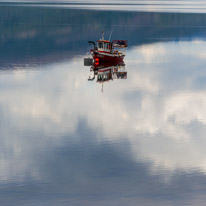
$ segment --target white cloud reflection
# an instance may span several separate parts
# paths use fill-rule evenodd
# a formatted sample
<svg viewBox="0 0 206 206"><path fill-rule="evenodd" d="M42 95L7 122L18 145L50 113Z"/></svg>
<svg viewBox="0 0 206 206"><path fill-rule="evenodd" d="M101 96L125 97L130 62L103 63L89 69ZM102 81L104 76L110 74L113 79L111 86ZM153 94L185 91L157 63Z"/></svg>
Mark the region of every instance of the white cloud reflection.
<svg viewBox="0 0 206 206"><path fill-rule="evenodd" d="M36 179L42 178L35 158L43 151L63 145L65 141L64 136L71 139L71 143L77 141L74 134L81 119L86 120L88 127L94 131L98 142L109 141L115 143L126 139L131 143L132 153L137 162L147 160L153 163L153 169L163 168L173 170L179 169L188 170L198 169L206 173L206 155L205 148L206 142L205 138L206 128L206 93L205 86L206 74L205 67L206 59L203 54L206 46L206 42L199 41L160 43L132 48L127 51L126 64L128 75L128 80L116 80L104 84L104 92L101 92L101 85L94 82L88 82L86 78L90 75L89 68L82 66L82 59L76 59L71 62L66 62L44 66L38 70L18 70L18 72L0 72L0 108L1 116L0 177L0 181L9 181L18 176L20 180L29 175Z"/></svg>

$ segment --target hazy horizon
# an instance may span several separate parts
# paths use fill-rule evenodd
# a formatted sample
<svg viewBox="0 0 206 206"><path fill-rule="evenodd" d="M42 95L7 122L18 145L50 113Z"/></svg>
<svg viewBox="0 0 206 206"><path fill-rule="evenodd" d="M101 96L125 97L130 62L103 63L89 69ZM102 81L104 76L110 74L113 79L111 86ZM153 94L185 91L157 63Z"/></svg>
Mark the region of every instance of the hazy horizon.
<svg viewBox="0 0 206 206"><path fill-rule="evenodd" d="M196 1L192 0L128 0L130 1L120 0L80 0L74 1L76 0L2 0L0 4L4 4L8 3L11 4L13 3L30 4L30 6L34 6L31 4L35 4L35 6L60 7L64 8L77 9L107 10L130 11L153 12L182 13L206 13L206 1L200 0Z"/></svg>

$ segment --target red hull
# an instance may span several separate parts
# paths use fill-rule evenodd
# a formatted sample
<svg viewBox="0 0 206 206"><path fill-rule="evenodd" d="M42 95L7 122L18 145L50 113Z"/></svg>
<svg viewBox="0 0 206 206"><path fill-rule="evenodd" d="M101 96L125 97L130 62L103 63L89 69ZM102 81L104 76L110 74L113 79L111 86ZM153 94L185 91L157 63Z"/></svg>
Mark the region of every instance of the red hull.
<svg viewBox="0 0 206 206"><path fill-rule="evenodd" d="M98 59L99 62L109 62L107 61L118 63L118 62L122 62L124 58L124 55L120 56L114 56L102 53L95 52L94 54L93 52L93 56L94 60Z"/></svg>

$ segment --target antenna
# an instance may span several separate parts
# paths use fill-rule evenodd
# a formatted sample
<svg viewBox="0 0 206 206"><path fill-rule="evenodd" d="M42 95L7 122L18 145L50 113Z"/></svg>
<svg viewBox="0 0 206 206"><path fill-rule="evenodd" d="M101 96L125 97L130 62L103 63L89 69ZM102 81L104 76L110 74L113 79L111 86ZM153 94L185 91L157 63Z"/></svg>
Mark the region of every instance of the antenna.
<svg viewBox="0 0 206 206"><path fill-rule="evenodd" d="M109 37L109 41L110 41L113 31L113 29L112 29Z"/></svg>

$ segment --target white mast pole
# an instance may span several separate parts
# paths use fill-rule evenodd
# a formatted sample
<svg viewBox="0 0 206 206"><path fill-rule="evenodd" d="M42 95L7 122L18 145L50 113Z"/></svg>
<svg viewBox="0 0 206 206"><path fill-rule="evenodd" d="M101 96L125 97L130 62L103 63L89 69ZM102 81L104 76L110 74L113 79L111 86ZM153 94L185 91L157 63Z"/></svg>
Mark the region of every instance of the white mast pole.
<svg viewBox="0 0 206 206"><path fill-rule="evenodd" d="M102 40L104 40L104 31L102 31Z"/></svg>
<svg viewBox="0 0 206 206"><path fill-rule="evenodd" d="M113 29L112 29L109 37L109 41L110 41L113 31Z"/></svg>

